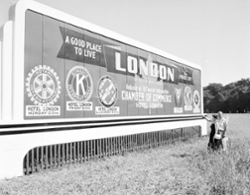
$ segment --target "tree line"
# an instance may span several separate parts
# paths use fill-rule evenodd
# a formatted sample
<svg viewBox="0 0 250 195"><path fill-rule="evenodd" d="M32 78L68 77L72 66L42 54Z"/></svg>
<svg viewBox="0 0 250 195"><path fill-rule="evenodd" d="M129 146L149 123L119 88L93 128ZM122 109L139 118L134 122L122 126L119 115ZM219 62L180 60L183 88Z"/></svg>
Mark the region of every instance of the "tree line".
<svg viewBox="0 0 250 195"><path fill-rule="evenodd" d="M233 82L227 85L223 86L222 84L216 83L212 83L205 87L203 87L204 101L204 112L210 113L214 113L220 110L226 113L243 113L250 112L250 78L246 78L248 79L242 79L236 82Z"/></svg>

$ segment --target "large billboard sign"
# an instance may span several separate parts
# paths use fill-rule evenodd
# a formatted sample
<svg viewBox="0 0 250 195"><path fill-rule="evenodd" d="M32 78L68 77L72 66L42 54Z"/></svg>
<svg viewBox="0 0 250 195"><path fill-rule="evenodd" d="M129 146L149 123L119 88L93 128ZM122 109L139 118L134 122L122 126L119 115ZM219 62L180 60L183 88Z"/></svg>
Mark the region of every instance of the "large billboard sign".
<svg viewBox="0 0 250 195"><path fill-rule="evenodd" d="M0 178L10 177L22 175L29 160L35 160L32 155L26 155L40 147L60 145L66 143L81 143L88 140L100 140L104 138L112 138L122 141L118 138L125 135L126 144L134 134L136 140L150 132L160 132L167 130L198 126L202 136L206 134L206 122L203 118L202 70L199 66L157 49L95 25L37 2L28 0L19 0L9 11L9 19L0 30L0 98L0 123L1 127L0 136Z"/></svg>
<svg viewBox="0 0 250 195"><path fill-rule="evenodd" d="M27 10L25 14L24 67L24 119L65 118L82 118L89 117L122 116L183 115L190 115L201 114L201 73L200 69L196 68L139 46L116 39L100 32L93 32L86 28L55 19L42 14Z"/></svg>

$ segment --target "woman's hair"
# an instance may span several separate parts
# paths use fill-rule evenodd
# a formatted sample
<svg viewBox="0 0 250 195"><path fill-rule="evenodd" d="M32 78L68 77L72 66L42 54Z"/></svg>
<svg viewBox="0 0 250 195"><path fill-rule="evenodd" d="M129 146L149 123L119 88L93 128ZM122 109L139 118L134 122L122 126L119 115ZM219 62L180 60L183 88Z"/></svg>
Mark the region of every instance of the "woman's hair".
<svg viewBox="0 0 250 195"><path fill-rule="evenodd" d="M214 115L211 116L215 119L217 119L218 116L214 114Z"/></svg>
<svg viewBox="0 0 250 195"><path fill-rule="evenodd" d="M218 112L218 117L221 118L222 118L223 112L221 111Z"/></svg>

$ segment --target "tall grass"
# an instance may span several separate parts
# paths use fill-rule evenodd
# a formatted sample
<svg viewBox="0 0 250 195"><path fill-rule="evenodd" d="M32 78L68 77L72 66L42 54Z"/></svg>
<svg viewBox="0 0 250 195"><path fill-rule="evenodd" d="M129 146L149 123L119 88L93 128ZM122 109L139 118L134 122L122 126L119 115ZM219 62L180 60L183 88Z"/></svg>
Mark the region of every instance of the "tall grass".
<svg viewBox="0 0 250 195"><path fill-rule="evenodd" d="M104 194L110 195L139 194L148 195L155 194L178 195L222 195L226 194L239 195L250 195L250 135L249 130L250 124L249 115L229 115L230 118L228 136L230 138L228 152L211 152L207 151L207 145L208 137L198 138L175 144L148 150L142 152L130 153L123 156L116 156L100 160L85 163L81 165L73 165L53 171L46 171L29 176L21 177L0 181L0 194L6 195L19 194L37 194L41 195L46 194L95 194L93 195Z"/></svg>
<svg viewBox="0 0 250 195"><path fill-rule="evenodd" d="M231 195L240 194L250 194L250 150L249 152L250 145L250 141L247 139L237 139L232 141L232 142L227 153L223 152L215 152L211 153L205 152L201 152L194 163L199 171L205 182L202 184L206 190L206 194L216 195L233 194Z"/></svg>
<svg viewBox="0 0 250 195"><path fill-rule="evenodd" d="M197 158L193 160L193 162L199 171L205 182L203 184L206 189L206 194L216 195L219 194L223 195L226 194L238 195L239 194L250 194L250 128L249 114L244 115L229 115L230 120L229 121L229 130L227 133L230 139L228 145L228 152L223 152L221 151L217 152L199 151L199 155L197 155Z"/></svg>

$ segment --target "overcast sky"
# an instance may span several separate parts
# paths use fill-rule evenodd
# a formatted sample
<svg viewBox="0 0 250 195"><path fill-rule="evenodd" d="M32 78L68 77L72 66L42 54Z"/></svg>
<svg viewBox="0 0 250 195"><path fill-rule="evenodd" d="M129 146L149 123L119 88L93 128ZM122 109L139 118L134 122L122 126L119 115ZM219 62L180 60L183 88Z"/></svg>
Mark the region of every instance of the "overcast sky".
<svg viewBox="0 0 250 195"><path fill-rule="evenodd" d="M101 0L37 0L37 1L57 9L118 33L155 47L184 59L200 65L204 69L203 86L213 83L220 83L224 85L240 80L242 78L250 78L250 54L250 17L249 10L250 0L128 0L124 1L112 0L105 1ZM0 0L0 26L8 19L7 9L10 5L16 2L16 0Z"/></svg>

